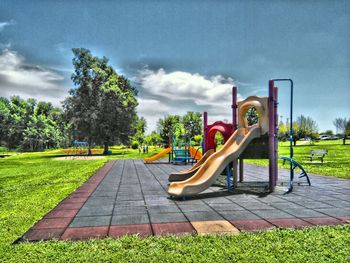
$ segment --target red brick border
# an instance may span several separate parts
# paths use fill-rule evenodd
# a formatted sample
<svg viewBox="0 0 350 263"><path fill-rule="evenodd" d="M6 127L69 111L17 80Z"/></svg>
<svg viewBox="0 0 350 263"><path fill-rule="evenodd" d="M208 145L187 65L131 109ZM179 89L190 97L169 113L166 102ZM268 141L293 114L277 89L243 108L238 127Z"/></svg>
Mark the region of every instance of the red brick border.
<svg viewBox="0 0 350 263"><path fill-rule="evenodd" d="M155 235L159 236L176 235L193 234L197 233L196 232L192 225L188 222L178 222L176 223L166 223L152 224L152 228Z"/></svg>
<svg viewBox="0 0 350 263"><path fill-rule="evenodd" d="M313 217L311 218L303 218L303 220L308 222L312 224L317 226L326 225L336 225L345 223L340 220L332 217Z"/></svg>
<svg viewBox="0 0 350 263"><path fill-rule="evenodd" d="M65 230L65 228L44 229L35 229L31 228L33 229L28 230L22 238L22 240L31 241L48 240L55 239L59 239Z"/></svg>
<svg viewBox="0 0 350 263"><path fill-rule="evenodd" d="M301 219L295 218L285 218L283 219L267 219L267 221L268 221L274 225L281 228L299 228L312 226L312 224Z"/></svg>
<svg viewBox="0 0 350 263"><path fill-rule="evenodd" d="M126 235L138 235L142 237L145 237L153 235L152 228L150 224L131 224L129 225L114 225L110 226L108 234L109 237L120 237Z"/></svg>
<svg viewBox="0 0 350 263"><path fill-rule="evenodd" d="M350 216L344 216L340 217L336 217L339 219L344 223L350 223Z"/></svg>
<svg viewBox="0 0 350 263"><path fill-rule="evenodd" d="M61 239L66 240L79 240L93 238L102 238L107 236L108 232L108 226L98 226L96 227L85 227L71 228L67 228L61 237Z"/></svg>

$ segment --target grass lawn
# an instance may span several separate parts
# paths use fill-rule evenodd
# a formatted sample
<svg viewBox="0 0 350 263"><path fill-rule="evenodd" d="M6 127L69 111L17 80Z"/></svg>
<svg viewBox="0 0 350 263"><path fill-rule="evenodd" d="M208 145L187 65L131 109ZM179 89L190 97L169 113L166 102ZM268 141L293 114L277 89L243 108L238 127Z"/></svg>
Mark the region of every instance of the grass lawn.
<svg viewBox="0 0 350 263"><path fill-rule="evenodd" d="M310 143L311 142L300 142L294 147L294 159L300 163L308 173L312 173L316 174L332 176L343 178L350 179L350 144L342 145L342 140L337 140L335 141L322 141ZM325 156L323 165L319 160L315 160L311 163L309 157L311 149L324 149L328 150L328 154ZM279 142L279 156L289 156L289 142ZM268 165L268 160L247 160L247 162L266 166ZM279 165L282 169L282 162L283 161L279 160ZM288 162L284 168L288 169L289 165Z"/></svg>
<svg viewBox="0 0 350 263"><path fill-rule="evenodd" d="M141 152L141 154L138 149L134 149L128 148L124 146L113 146L108 149L113 152L112 153L111 155L107 155L106 158L111 159L142 159L156 154L162 150L164 149L162 148L151 146L149 148L149 153L145 153ZM65 149L61 149L57 150L49 151L49 154L54 155L60 156L64 155L68 155ZM92 149L93 153L93 155L102 155L103 151L103 149ZM68 154L73 155L75 155L74 151Z"/></svg>
<svg viewBox="0 0 350 263"><path fill-rule="evenodd" d="M127 237L116 240L112 239L95 240L76 242L55 241L31 243L11 244L82 183L107 161L107 158L87 161L83 160L63 161L54 160L59 151L52 151L45 153L28 153L0 159L0 262L45 262L49 261L68 262L74 261L121 262L231 262L239 261L246 262L350 262L350 226L319 227L300 230L274 230L255 234L243 233L237 236L200 236L149 238ZM124 154L108 156L108 158L140 158L138 151L125 150ZM118 152L123 149L113 149Z"/></svg>

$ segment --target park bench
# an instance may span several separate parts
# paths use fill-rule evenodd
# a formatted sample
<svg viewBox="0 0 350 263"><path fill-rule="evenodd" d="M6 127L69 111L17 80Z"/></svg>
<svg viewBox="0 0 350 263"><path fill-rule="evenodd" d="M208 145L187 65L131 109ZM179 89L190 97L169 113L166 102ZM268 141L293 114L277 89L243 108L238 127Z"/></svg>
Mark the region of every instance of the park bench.
<svg viewBox="0 0 350 263"><path fill-rule="evenodd" d="M314 159L320 159L322 164L323 162L323 160L325 156L328 152L327 150L311 150L310 152L310 156L307 157L310 158L311 163Z"/></svg>

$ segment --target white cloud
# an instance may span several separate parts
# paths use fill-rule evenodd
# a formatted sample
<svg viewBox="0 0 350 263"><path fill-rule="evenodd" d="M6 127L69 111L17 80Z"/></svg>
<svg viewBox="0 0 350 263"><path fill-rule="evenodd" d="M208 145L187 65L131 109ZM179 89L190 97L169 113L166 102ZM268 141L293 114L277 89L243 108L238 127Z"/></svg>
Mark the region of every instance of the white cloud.
<svg viewBox="0 0 350 263"><path fill-rule="evenodd" d="M16 24L14 20L12 20L8 21L0 22L0 32L3 31L6 26L16 25L14 24Z"/></svg>
<svg viewBox="0 0 350 263"><path fill-rule="evenodd" d="M156 71L145 69L140 72L139 81L142 87L151 93L169 98L173 100L192 100L196 105L219 104L227 100L231 93L231 88L235 85L232 78L226 78L220 75L208 77L181 71L176 71L168 73L162 68Z"/></svg>
<svg viewBox="0 0 350 263"><path fill-rule="evenodd" d="M139 104L137 108L138 115L143 117L146 118L147 122L147 133L151 133L152 131L156 130L156 125L158 120L168 114L172 113L174 109L172 109L172 107L161 101L156 99L138 98L138 102Z"/></svg>
<svg viewBox="0 0 350 263"><path fill-rule="evenodd" d="M39 100L49 101L58 106L67 94L68 88L64 87L62 84L64 77L52 71L37 65L34 65L25 63L25 59L16 52L8 50L4 50L0 55L0 96L7 97L18 95L24 98L32 97Z"/></svg>
<svg viewBox="0 0 350 263"><path fill-rule="evenodd" d="M170 108L168 105L158 100L154 99L147 99L139 98L138 101L139 104L137 108L140 113L146 112L149 114L166 114L168 111L169 113Z"/></svg>
<svg viewBox="0 0 350 263"><path fill-rule="evenodd" d="M232 78L226 78L220 75L211 76L209 77L181 71L176 71L167 73L164 69L155 70L143 69L139 74L137 80L143 89L148 93L171 103L166 105L159 100L151 99L153 100L139 100L140 104L139 113L148 120L149 131L155 128L157 120L168 114L183 114L187 111L191 111L204 109L209 115L209 121L226 120L231 121L231 114L232 88L235 84ZM239 100L242 97L238 96Z"/></svg>

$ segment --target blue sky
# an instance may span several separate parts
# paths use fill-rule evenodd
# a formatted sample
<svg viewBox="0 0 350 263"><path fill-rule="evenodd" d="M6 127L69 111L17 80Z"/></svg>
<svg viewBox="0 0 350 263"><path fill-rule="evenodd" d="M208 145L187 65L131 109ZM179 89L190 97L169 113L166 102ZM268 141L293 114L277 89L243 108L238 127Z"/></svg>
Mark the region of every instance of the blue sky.
<svg viewBox="0 0 350 263"><path fill-rule="evenodd" d="M56 105L63 100L72 84L70 77L73 69L71 64L73 47L86 47L95 55L108 57L117 72L126 75L139 90L139 113L148 120L149 132L154 129L157 119L167 114L184 113L189 110L208 111L211 121L230 119L230 86L237 84L241 98L251 95L267 96L267 82L271 78L292 78L295 83L295 116L303 114L316 120L321 131L334 128L332 122L335 117L350 117L350 1L148 1L0 1L0 96L8 97L15 94L51 101ZM279 112L284 121L289 114L289 89L287 85L280 85L279 100Z"/></svg>

